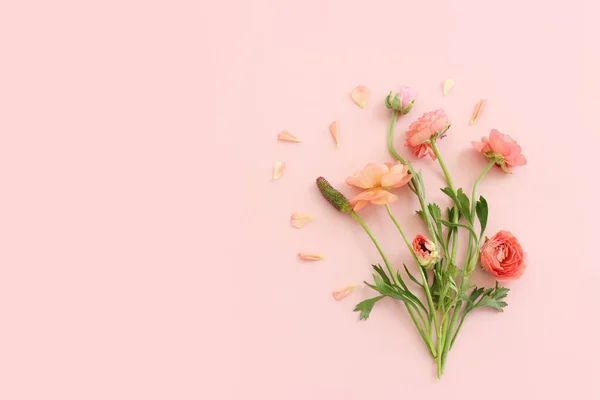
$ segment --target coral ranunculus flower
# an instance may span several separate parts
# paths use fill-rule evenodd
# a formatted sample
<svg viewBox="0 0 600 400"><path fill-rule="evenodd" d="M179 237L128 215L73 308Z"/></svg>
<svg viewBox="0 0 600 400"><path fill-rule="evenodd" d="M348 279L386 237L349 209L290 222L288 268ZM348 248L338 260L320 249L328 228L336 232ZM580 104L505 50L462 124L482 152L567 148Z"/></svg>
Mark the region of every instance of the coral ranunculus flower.
<svg viewBox="0 0 600 400"><path fill-rule="evenodd" d="M514 280L520 277L524 272L527 266L527 262L526 255L517 239L509 231L500 231L484 243L481 249L481 255L480 259L482 267L488 272L495 276L498 281L502 282Z"/></svg>
<svg viewBox="0 0 600 400"><path fill-rule="evenodd" d="M474 149L483 154L490 161L495 160L497 165L506 173L511 173L509 167L516 166L524 166L527 162L526 158L521 154L522 150L515 140L508 135L502 133L495 129L492 129L488 141L488 138L483 137L481 142L472 142Z"/></svg>
<svg viewBox="0 0 600 400"><path fill-rule="evenodd" d="M419 159L429 154L432 160L437 160L430 141L435 135L443 135L449 127L448 117L443 109L439 109L434 111L423 114L419 119L411 124L406 134L407 139L405 146L410 148Z"/></svg>
<svg viewBox="0 0 600 400"><path fill-rule="evenodd" d="M417 235L412 243L413 250L421 266L425 268L431 268L439 259L439 253L435 243L434 243L423 235Z"/></svg>
<svg viewBox="0 0 600 400"><path fill-rule="evenodd" d="M370 163L360 172L346 179L348 185L354 186L365 190L349 201L356 213L364 208L368 202L379 205L392 203L398 200L397 196L389 191L393 188L398 188L407 184L411 180L412 175L408 173L408 166L398 162L382 164Z"/></svg>

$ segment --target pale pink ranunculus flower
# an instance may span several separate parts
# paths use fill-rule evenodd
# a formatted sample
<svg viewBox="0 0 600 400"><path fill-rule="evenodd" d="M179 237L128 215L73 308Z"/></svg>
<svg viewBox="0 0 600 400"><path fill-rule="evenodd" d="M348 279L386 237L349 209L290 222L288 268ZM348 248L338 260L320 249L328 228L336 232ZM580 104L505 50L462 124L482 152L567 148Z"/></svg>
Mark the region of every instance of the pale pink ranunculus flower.
<svg viewBox="0 0 600 400"><path fill-rule="evenodd" d="M398 200L399 197L389 191L393 188L398 188L408 183L411 179L412 175L408 173L408 166L398 163L387 163L383 164L371 163L367 164L363 170L346 179L346 183L365 190L353 198L350 202L355 212L359 211L369 203L382 205L391 203Z"/></svg>
<svg viewBox="0 0 600 400"><path fill-rule="evenodd" d="M429 239L424 236L419 234L415 238L412 243L412 247L415 254L419 262L423 267L428 268L432 267L439 259L440 255L436 245Z"/></svg>
<svg viewBox="0 0 600 400"><path fill-rule="evenodd" d="M518 279L524 272L527 266L527 260L526 255L517 239L509 231L500 231L485 242L481 249L481 255L480 259L482 267L488 272L495 276L498 281L503 282Z"/></svg>
<svg viewBox="0 0 600 400"><path fill-rule="evenodd" d="M508 135L502 133L495 129L492 129L488 138L482 137L482 142L472 142L474 149L483 154L489 160L495 160L497 165L506 173L511 173L509 167L516 166L524 166L527 162L526 158L521 154L522 150L515 140Z"/></svg>
<svg viewBox="0 0 600 400"><path fill-rule="evenodd" d="M424 114L416 121L411 124L406 134L407 139L405 146L410 148L415 155L419 158L421 158L428 154L429 154L432 160L437 160L430 141L433 136L444 133L449 127L449 123L447 114L443 109L439 109Z"/></svg>

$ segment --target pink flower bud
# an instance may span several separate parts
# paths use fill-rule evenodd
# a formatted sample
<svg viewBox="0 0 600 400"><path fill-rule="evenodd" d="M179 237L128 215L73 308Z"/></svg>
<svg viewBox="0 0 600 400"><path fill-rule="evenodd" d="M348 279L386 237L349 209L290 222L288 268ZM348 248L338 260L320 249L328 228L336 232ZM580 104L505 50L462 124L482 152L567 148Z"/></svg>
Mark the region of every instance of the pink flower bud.
<svg viewBox="0 0 600 400"><path fill-rule="evenodd" d="M435 263L439 260L440 256L436 246L432 241L425 237L421 235L417 235L413 241L412 246L416 256L421 266L425 268L432 268Z"/></svg>
<svg viewBox="0 0 600 400"><path fill-rule="evenodd" d="M399 111L403 116L409 113L414 103L416 94L414 90L408 87L401 86L399 92L392 96L392 91L386 98L385 104L387 108Z"/></svg>

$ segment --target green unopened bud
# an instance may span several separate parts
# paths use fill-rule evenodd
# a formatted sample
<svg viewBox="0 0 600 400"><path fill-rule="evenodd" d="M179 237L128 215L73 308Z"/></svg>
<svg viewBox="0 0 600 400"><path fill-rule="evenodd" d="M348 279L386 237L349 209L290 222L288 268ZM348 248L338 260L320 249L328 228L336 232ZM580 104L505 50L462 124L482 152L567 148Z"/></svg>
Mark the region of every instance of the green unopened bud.
<svg viewBox="0 0 600 400"><path fill-rule="evenodd" d="M344 213L350 214L352 212L352 208L347 198L341 193L331 186L327 180L323 177L319 177L316 181L319 190L324 198L334 207L338 210Z"/></svg>

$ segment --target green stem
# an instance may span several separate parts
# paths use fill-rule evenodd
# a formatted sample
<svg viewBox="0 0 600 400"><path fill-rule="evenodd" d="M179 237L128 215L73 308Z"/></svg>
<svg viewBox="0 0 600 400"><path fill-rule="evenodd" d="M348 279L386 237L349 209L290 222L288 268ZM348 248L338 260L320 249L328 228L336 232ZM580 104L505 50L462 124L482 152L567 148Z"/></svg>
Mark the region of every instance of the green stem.
<svg viewBox="0 0 600 400"><path fill-rule="evenodd" d="M449 187L453 193L457 193L456 192L453 181L441 154L437 146L436 142L432 138L431 142L432 148L435 154L445 176ZM452 228L454 232L452 238L452 250L450 260L454 265L456 259L458 247L458 228ZM457 209L453 216L453 223L458 223L458 211Z"/></svg>
<svg viewBox="0 0 600 400"><path fill-rule="evenodd" d="M394 282L398 287L400 284L397 276L394 274L389 261L378 242L371 231L359 215L352 211L351 215L362 227L371 239L381 256ZM421 326L418 322L417 318L414 313L412 306L405 302L404 303L419 333L429 349L433 357L436 357L436 353L431 341L427 336Z"/></svg>
<svg viewBox="0 0 600 400"><path fill-rule="evenodd" d="M388 150L395 159L408 166L410 174L414 177L409 184L410 189L418 197L425 221L433 241L439 246L439 242L435 233L431 220L431 216L428 209L425 197L425 189L421 184L419 175L414 170L411 163L404 160L394 148L394 136L395 124L398 117L398 111L393 109L392 117L388 134Z"/></svg>
<svg viewBox="0 0 600 400"><path fill-rule="evenodd" d="M476 207L476 202L477 190L480 183L489 170L492 168L496 161L490 161L484 169L477 178L473 186L471 201L471 215L472 221L470 221L472 226L473 226ZM467 251L467 257L466 259L467 267L470 267L472 262L471 259L476 258L473 253L478 253L477 249L474 249L473 246L477 240L470 238L469 239L469 245Z"/></svg>
<svg viewBox="0 0 600 400"><path fill-rule="evenodd" d="M463 324L465 315L462 310L462 301L459 300L454 308L450 325L445 335L446 337L442 354L442 371L445 366L447 355L454 343ZM477 260L479 253L477 242L477 238L472 238L470 234L469 239L469 246L467 252L465 271L459 291L459 297L466 289L470 274L474 269L473 263ZM470 224L473 226L475 212L477 189L483 178L496 162L492 161L485 167L476 180L473 187L471 202L471 219ZM460 323L455 331L456 324L461 313L463 313ZM450 335L450 340L447 336Z"/></svg>
<svg viewBox="0 0 600 400"><path fill-rule="evenodd" d="M423 287L425 292L429 307L430 311L430 315L432 315L435 329L437 330L438 323L437 322L437 317L436 310L434 306L427 279L423 268L420 264L418 259L411 245L401 227L399 223L393 215L390 207L387 203L385 206L390 217L400 233L414 260L420 271L423 282Z"/></svg>
<svg viewBox="0 0 600 400"><path fill-rule="evenodd" d="M393 157L402 163L406 165L407 164L403 158L398 154L394 147L393 141L394 137L394 133L395 125L398 115L398 111L397 110L393 110L392 115L392 119L390 125L388 136L388 148Z"/></svg>

